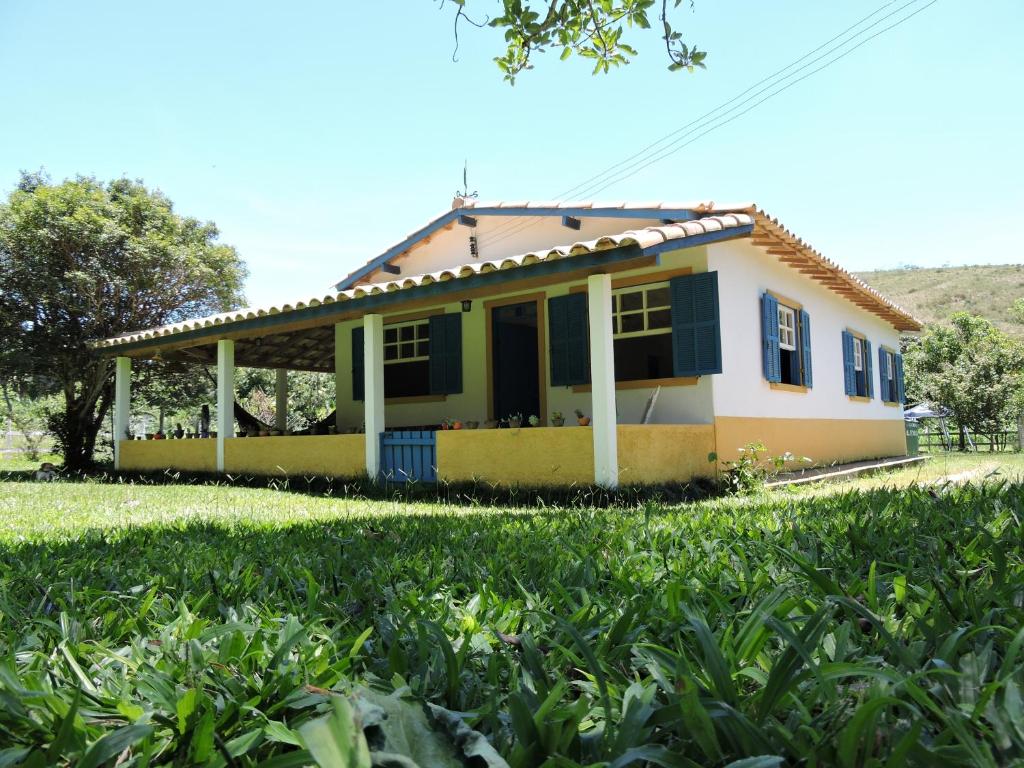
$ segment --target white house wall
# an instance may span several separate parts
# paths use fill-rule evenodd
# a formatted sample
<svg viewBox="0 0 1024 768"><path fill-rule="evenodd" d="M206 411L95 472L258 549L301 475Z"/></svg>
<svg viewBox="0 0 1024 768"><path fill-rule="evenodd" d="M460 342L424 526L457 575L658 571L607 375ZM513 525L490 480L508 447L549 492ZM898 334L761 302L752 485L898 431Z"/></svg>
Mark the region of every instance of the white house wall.
<svg viewBox="0 0 1024 768"><path fill-rule="evenodd" d="M401 276L425 274L462 265L475 260L470 251L470 235L476 235L478 243L478 261L487 261L591 239L658 224L658 220L647 219L582 217L579 231L562 226L560 216L511 217L486 215L477 217L477 227L469 227L455 223L430 235L429 242L414 245L407 255L393 259L394 265L402 268ZM395 275L376 270L361 281L370 283L395 279ZM466 215L473 216L473 209L466 209Z"/></svg>
<svg viewBox="0 0 1024 768"><path fill-rule="evenodd" d="M904 453L902 408L884 404L879 396L877 350L882 345L899 350L899 333L889 324L751 244L749 240L738 240L709 246L708 268L719 272L720 311L723 373L713 377L713 407L720 436L727 441L726 452L768 434L775 440L769 451L808 455L816 462ZM810 318L813 386L805 392L773 388L764 377L762 360L761 295L768 290L801 304ZM875 398L867 402L852 399L845 394L841 333L848 328L862 333L871 343ZM831 443L814 433L831 432ZM741 444L739 434L749 435Z"/></svg>

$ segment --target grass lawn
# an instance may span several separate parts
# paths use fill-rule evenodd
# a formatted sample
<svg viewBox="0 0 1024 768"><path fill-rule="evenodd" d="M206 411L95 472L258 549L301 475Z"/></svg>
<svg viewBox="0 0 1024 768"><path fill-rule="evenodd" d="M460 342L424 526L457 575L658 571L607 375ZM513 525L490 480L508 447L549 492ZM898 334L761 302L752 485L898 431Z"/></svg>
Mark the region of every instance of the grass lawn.
<svg viewBox="0 0 1024 768"><path fill-rule="evenodd" d="M923 466L836 484L672 506L651 503L631 509L498 509L336 498L243 487L26 482L0 473L0 765L365 765L323 757L334 701L353 701L373 746L404 752L421 765L592 765L723 766L758 755L765 759L736 765L1005 765L1024 758L1024 525L1024 457L983 455L936 459ZM423 700L444 709L426 709L429 722L451 724L451 755L429 757L426 736L373 724L373 701L400 721ZM488 752L459 722L485 735L503 757ZM955 475L978 483L927 485ZM380 756L374 765L409 765Z"/></svg>

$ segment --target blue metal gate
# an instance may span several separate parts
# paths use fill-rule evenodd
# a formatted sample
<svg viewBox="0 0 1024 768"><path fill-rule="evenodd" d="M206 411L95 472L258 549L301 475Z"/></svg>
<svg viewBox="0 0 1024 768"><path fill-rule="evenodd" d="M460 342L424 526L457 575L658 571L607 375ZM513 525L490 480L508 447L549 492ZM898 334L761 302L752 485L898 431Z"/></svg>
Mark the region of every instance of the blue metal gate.
<svg viewBox="0 0 1024 768"><path fill-rule="evenodd" d="M381 475L384 480L391 482L436 482L436 437L434 431L393 431L381 433Z"/></svg>

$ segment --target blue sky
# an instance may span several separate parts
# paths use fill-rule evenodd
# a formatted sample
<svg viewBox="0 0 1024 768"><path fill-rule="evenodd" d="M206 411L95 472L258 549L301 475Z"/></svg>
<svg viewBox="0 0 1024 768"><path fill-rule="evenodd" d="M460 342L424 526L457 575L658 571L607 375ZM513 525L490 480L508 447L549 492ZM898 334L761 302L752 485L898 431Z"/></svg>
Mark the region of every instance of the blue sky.
<svg viewBox="0 0 1024 768"><path fill-rule="evenodd" d="M491 60L502 44L497 32L463 26L458 61L453 63L452 14L433 1L261 3L256 0L164 3L0 1L0 86L4 93L0 135L0 189L11 189L20 169L44 169L57 179L78 174L137 177L169 194L180 212L217 222L224 241L237 246L251 269L247 297L256 304L317 293L448 206L468 157L471 186L485 199L548 199L706 112L813 48L884 3L867 2L700 0L676 14L685 36L709 52L707 72L668 73L654 32L633 33L639 59L607 76L591 77L586 62L544 57L511 88ZM825 254L853 270L915 265L1024 262L1015 222L1024 206L1024 108L1022 100L1024 2L988 0L982 5L940 0L918 16L738 119L597 196L607 200L754 200ZM469 7L487 10L489 0L470 0Z"/></svg>

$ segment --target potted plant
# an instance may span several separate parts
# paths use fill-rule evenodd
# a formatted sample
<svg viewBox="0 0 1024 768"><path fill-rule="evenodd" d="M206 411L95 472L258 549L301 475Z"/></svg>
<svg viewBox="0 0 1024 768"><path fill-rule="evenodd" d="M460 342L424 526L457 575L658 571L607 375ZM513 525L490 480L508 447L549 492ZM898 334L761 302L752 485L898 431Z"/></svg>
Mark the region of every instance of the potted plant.
<svg viewBox="0 0 1024 768"><path fill-rule="evenodd" d="M551 422L552 426L559 427L564 425L564 418L563 414L559 411L555 411L552 413Z"/></svg>
<svg viewBox="0 0 1024 768"><path fill-rule="evenodd" d="M522 421L522 413L517 413L515 414L511 414L508 418L508 423L510 428L516 429L521 427Z"/></svg>
<svg viewBox="0 0 1024 768"><path fill-rule="evenodd" d="M463 428L463 424L461 420L456 419L451 422L451 429L456 430L460 430Z"/></svg>
<svg viewBox="0 0 1024 768"><path fill-rule="evenodd" d="M581 409L576 409L575 414L577 418L578 424L585 427L590 425L591 421L590 417L584 415Z"/></svg>
<svg viewBox="0 0 1024 768"><path fill-rule="evenodd" d="M540 425L540 420L538 416L534 415L530 415L528 418L528 422L531 427L536 427Z"/></svg>
<svg viewBox="0 0 1024 768"><path fill-rule="evenodd" d="M479 427L479 422L475 420L468 420L465 422L465 426L467 429L474 430Z"/></svg>

